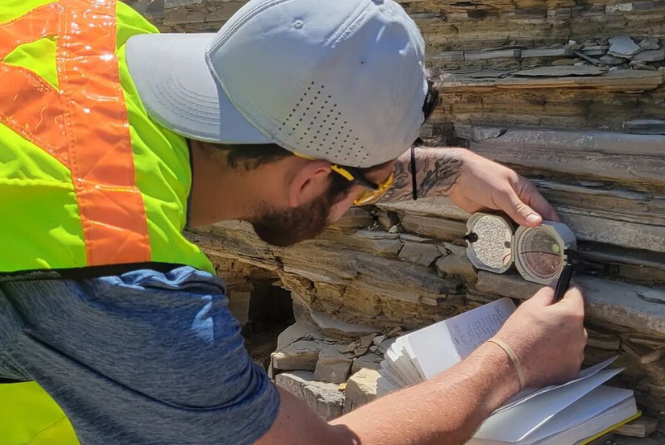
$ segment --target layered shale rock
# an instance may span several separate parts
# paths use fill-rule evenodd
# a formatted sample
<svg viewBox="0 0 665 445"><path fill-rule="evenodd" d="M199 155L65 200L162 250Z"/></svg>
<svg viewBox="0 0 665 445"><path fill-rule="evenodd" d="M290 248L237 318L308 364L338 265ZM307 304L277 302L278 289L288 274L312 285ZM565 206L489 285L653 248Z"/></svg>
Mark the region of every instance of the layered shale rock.
<svg viewBox="0 0 665 445"><path fill-rule="evenodd" d="M648 418L657 419L665 410L665 85L665 2L659 0L624 1L620 0L406 0L401 2L423 31L428 49L428 67L440 90L442 101L422 135L430 146L459 145L503 163L532 178L578 237L583 266L577 279L586 289L589 301L587 325L590 335L587 357L588 364L618 354L620 365L627 368L618 384L634 389ZM223 223L191 234L211 256L231 292L243 299L257 281L270 281L290 291L297 305L300 325L282 340L272 358L272 376L328 419L373 399L372 367L394 335L441 320L502 296L524 300L538 289L513 273L503 276L474 271L464 253L465 214L444 198L353 209L342 221L317 239L288 249L273 248L259 241L246 223ZM129 1L165 32L215 31L245 2L212 0L135 0ZM664 443L654 419L624 430L624 434L652 435L635 443L618 435L610 439L618 444ZM316 383L317 370L320 378L336 383L350 375L348 384Z"/></svg>

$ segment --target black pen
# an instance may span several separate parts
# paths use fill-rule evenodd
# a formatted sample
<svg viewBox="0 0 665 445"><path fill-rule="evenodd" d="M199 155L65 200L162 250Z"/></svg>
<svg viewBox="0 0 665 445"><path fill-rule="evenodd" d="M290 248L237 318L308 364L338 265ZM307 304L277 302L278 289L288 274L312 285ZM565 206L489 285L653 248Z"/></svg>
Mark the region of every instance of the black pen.
<svg viewBox="0 0 665 445"><path fill-rule="evenodd" d="M568 290L570 285L571 279L573 275L574 271L574 267L572 263L566 262L556 286L555 293L555 302L559 302L563 297Z"/></svg>

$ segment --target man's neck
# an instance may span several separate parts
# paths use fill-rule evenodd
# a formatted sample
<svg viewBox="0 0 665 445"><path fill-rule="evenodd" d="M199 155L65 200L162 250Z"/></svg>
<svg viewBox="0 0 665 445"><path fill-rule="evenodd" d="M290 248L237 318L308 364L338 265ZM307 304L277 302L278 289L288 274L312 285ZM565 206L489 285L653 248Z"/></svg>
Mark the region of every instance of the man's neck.
<svg viewBox="0 0 665 445"><path fill-rule="evenodd" d="M248 219L252 217L253 204L258 201L255 191L256 183L252 173L229 168L222 159L196 141L191 141L191 151L193 171L193 180L190 204L190 227L198 227L212 224L218 221Z"/></svg>

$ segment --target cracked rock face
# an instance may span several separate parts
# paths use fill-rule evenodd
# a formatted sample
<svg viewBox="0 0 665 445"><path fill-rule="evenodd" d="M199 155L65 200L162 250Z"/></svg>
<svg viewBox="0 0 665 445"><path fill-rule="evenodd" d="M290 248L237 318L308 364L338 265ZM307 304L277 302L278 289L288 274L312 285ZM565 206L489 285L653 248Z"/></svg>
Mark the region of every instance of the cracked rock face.
<svg viewBox="0 0 665 445"><path fill-rule="evenodd" d="M665 407L665 356L659 355L665 346L665 259L665 160L663 153L665 130L664 42L662 1L580 4L570 1L535 5L531 0L508 2L480 0L461 9L447 1L426 0L401 2L426 34L429 73L440 83L441 104L422 132L427 143L438 147L453 142L512 167L531 178L579 238L584 266L578 280L588 287L589 303L587 323L591 336L587 353L588 365L618 353L626 377L618 384L635 390L647 417L658 417ZM372 397L372 384L355 376L377 365L376 361L394 339L393 327L408 330L422 327L500 297L528 298L536 289L513 275L478 274L465 255L465 214L443 199L380 204L370 209L355 209L321 238L290 249L274 249L258 241L244 223L223 224L195 232L192 236L210 254L229 286L251 287L251 280L271 280L291 292L309 326L286 330L272 359L272 371L278 383L288 387L324 418L334 417ZM246 2L214 0L131 0L134 5L161 29L170 32L214 32ZM338 346L344 358L327 357L323 350ZM319 378L343 383L317 382L315 373L320 361ZM627 445L631 440L616 435L614 442ZM635 439L641 445L663 440ZM378 334L369 344L361 338Z"/></svg>

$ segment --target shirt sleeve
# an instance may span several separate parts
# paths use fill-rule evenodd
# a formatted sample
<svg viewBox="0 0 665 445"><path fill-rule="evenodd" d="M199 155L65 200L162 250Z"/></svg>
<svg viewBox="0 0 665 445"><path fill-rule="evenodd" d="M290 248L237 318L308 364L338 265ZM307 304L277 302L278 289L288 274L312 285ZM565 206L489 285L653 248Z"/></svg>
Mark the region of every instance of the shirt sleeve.
<svg viewBox="0 0 665 445"><path fill-rule="evenodd" d="M261 438L271 427L279 409L279 394L262 368L253 363L245 348L238 323L229 311L223 285L217 277L189 268L181 268L166 274L150 271L139 271L121 276L77 282L16 283L12 290L27 326L21 346L15 356L66 412L83 445L109 443L141 445L189 444L206 445L249 445ZM41 297L20 300L20 295L27 293Z"/></svg>

